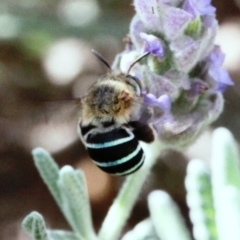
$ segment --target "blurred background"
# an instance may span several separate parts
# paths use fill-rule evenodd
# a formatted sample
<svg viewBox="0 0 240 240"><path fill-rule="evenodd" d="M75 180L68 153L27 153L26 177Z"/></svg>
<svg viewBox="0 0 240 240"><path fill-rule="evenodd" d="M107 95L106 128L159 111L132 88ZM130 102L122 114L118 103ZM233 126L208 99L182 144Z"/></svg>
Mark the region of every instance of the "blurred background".
<svg viewBox="0 0 240 240"><path fill-rule="evenodd" d="M52 154L60 166L68 164L81 168L85 172L91 201L94 223L97 231L124 178L110 177L99 170L89 159L77 135L78 111L79 107L73 99L83 96L88 88L98 77L106 72L106 67L92 55L91 49L95 49L99 52L111 63L117 53L123 50L124 44L122 40L128 32L128 27L134 12L131 0L21 0L17 1L9 0L0 0L0 207L0 239L9 240L24 240L29 239L21 228L21 221L29 213L34 210L38 211L43 214L50 228L69 229L68 225L62 216L44 184L41 180L33 164L31 150L36 147L43 147ZM238 140L240 140L240 81L240 0L234 0L212 1L217 10L217 17L220 23L219 33L216 40L226 54L225 66L229 71L235 83L235 87L229 87L225 94L225 109L219 120L211 127L224 126L230 129ZM211 128L183 155L176 152L169 152L159 160L147 182L127 226L126 230L148 215L145 199L147 194L154 189L164 189L169 192L179 205L190 228L188 217L188 212L185 202L185 192L183 182L187 161L195 156L207 161L210 155Z"/></svg>

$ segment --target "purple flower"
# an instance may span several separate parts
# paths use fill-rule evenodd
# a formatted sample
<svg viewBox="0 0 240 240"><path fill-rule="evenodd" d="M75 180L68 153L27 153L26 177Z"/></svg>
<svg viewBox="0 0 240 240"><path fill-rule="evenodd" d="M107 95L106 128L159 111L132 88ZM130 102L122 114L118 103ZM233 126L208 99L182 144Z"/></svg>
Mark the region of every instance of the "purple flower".
<svg viewBox="0 0 240 240"><path fill-rule="evenodd" d="M208 73L214 80L220 84L230 85L234 85L234 84L229 74L226 70L222 68L222 66L225 56L222 52L220 46L215 46L212 52L209 57L208 61Z"/></svg>
<svg viewBox="0 0 240 240"><path fill-rule="evenodd" d="M144 52L149 52L158 57L162 58L164 55L164 50L163 45L161 40L155 36L150 34L148 34L141 32L140 35L144 42Z"/></svg>
<svg viewBox="0 0 240 240"><path fill-rule="evenodd" d="M146 103L151 106L157 106L164 110L164 112L169 112L171 108L171 100L169 96L165 94L161 96L158 98L154 95L150 93L149 93L145 95L145 103Z"/></svg>
<svg viewBox="0 0 240 240"><path fill-rule="evenodd" d="M227 85L219 83L217 90L220 92L224 92L226 90L227 86Z"/></svg>
<svg viewBox="0 0 240 240"><path fill-rule="evenodd" d="M149 52L152 54L147 59L139 64L135 64L131 70L130 74L141 79L142 86L145 92L142 92L146 105L151 108L153 125L158 135L159 139L172 148L176 147L180 149L194 141L199 134L203 129L217 118L223 109L223 101L222 92L227 85L234 85L227 71L222 68L224 57L219 47L214 46L214 41L218 25L215 14L216 9L211 4L211 0L134 0L136 14L132 21L130 28L130 33L132 48L128 48L121 55L115 66L122 72L127 72L131 64L144 52Z"/></svg>
<svg viewBox="0 0 240 240"><path fill-rule="evenodd" d="M211 5L211 0L186 0L184 5L183 8L183 9L192 14L195 19L198 16L209 15L215 12L216 10L216 8Z"/></svg>

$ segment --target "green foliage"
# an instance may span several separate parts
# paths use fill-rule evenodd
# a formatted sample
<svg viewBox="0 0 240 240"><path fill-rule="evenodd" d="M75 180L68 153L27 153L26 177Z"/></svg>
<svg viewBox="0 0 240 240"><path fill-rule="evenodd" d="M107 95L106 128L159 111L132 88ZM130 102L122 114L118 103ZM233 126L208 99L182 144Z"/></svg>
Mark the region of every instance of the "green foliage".
<svg viewBox="0 0 240 240"><path fill-rule="evenodd" d="M38 148L34 150L33 151L33 155L35 164L42 178L48 187L55 200L59 206L60 208L62 204L62 203L60 190L57 184L57 182L59 178L59 169L57 165L49 153L42 149Z"/></svg>
<svg viewBox="0 0 240 240"><path fill-rule="evenodd" d="M187 175L185 182L186 187L187 191L187 202L190 209L190 217L193 224L193 234L196 240L206 239L217 240L217 236L216 227L214 206L212 193L211 178L210 173L207 168L202 161L198 160L193 160L188 164Z"/></svg>
<svg viewBox="0 0 240 240"><path fill-rule="evenodd" d="M48 230L48 233L49 239L54 240L79 240L79 237L73 233L68 231L54 230L56 231L52 230L54 231L51 230Z"/></svg>
<svg viewBox="0 0 240 240"><path fill-rule="evenodd" d="M221 128L215 131L213 135L212 146L213 146L212 155L211 167L212 171L212 185L213 189L214 203L216 214L216 220L217 228L219 235L219 240L232 239L240 239L240 227L239 229L240 221L240 177L239 158L237 146L235 141L231 133L227 129Z"/></svg>
<svg viewBox="0 0 240 240"><path fill-rule="evenodd" d="M38 240L48 240L47 231L43 217L38 213L36 212L32 212L24 219L22 223L23 227L25 230L33 239Z"/></svg>
<svg viewBox="0 0 240 240"><path fill-rule="evenodd" d="M65 166L60 170L51 157L45 150L38 148L33 151L35 163L42 177L58 204L73 230L73 232L47 229L43 218L39 213L34 212L28 215L23 221L23 226L26 232L31 236L33 240L61 240L65 239L72 240L108 240L119 239L120 234L128 218L150 168L151 164L128 177L126 181L110 209L97 237L94 231L91 218L90 207L84 175L80 170L75 170L69 166ZM213 132L211 171L201 160L191 160L188 166L186 179L185 183L187 191L187 202L190 209L190 218L192 222L194 239L199 240L219 240L240 239L240 191L239 187L240 181L240 175L239 160L237 146L231 133L222 127ZM184 220L177 206L168 194L162 191L157 190L150 193L148 200L148 205L150 213L150 217L137 224L135 228L124 235L122 240L142 240L153 239L170 240L174 239L183 240L187 240L191 239L190 234L186 227Z"/></svg>
<svg viewBox="0 0 240 240"><path fill-rule="evenodd" d="M35 164L41 176L48 187L55 200L58 204L65 217L74 231L76 233L70 238L75 239L95 239L95 235L92 224L90 206L87 191L85 180L83 173L79 170L75 170L69 166L65 166L60 170L55 162L48 152L40 148L38 148L33 151L33 153ZM45 238L48 239L61 239L60 234L52 233L50 234L54 237ZM32 218L31 213L25 220L25 222ZM61 231L61 235L63 239L65 234L65 233Z"/></svg>
<svg viewBox="0 0 240 240"><path fill-rule="evenodd" d="M90 208L88 196L86 186L85 179L83 173L79 170L75 170L69 166L64 166L60 171L60 175L58 183L60 189L62 194L62 198L63 202L62 209L65 215L75 232L83 239L94 239L95 235L92 224Z"/></svg>
<svg viewBox="0 0 240 240"><path fill-rule="evenodd" d="M195 38L199 37L200 32L202 28L202 23L200 17L197 18L193 21L189 23L187 28L185 32L187 36L188 35L192 37Z"/></svg>
<svg viewBox="0 0 240 240"><path fill-rule="evenodd" d="M239 228L240 220L240 197L239 190L240 178L239 157L237 147L234 139L231 133L226 129L220 128L214 131L212 141L211 173L201 160L193 160L189 163L186 181L187 195L187 200L190 210L190 217L193 223L194 229L193 231L195 239L200 240L204 239L217 240L240 239L240 232Z"/></svg>
<svg viewBox="0 0 240 240"><path fill-rule="evenodd" d="M176 239L181 240L190 240L191 238L189 233L186 228L184 220L180 213L180 211L177 206L168 194L162 191L156 190L149 194L148 200L148 204L153 225L157 234L161 239L168 240Z"/></svg>

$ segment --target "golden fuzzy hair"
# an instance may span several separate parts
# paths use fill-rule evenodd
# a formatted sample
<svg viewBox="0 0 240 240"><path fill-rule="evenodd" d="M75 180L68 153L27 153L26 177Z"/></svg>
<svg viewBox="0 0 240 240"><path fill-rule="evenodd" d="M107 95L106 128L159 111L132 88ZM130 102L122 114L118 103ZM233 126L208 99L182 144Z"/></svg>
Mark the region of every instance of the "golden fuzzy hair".
<svg viewBox="0 0 240 240"><path fill-rule="evenodd" d="M125 82L125 78L121 75L119 76L106 76L105 78L101 79L90 87L86 96L83 100L83 104L82 117L84 123L87 124L98 121L102 122L114 120L120 124L124 124L130 120L131 113L135 104L137 96L135 91L130 85Z"/></svg>

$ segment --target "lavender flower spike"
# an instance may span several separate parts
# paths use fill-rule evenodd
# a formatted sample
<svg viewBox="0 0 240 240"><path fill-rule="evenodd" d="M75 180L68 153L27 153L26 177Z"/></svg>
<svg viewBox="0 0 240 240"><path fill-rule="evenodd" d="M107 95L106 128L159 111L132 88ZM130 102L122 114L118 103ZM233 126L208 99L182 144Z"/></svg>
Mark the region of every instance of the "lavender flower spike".
<svg viewBox="0 0 240 240"><path fill-rule="evenodd" d="M223 102L222 90L228 85L234 85L227 71L222 68L224 57L219 46L214 45L214 41L218 26L215 14L216 9L211 4L211 0L134 0L134 5L136 10L136 14L133 18L130 27L129 35L131 40L131 47L127 46L124 52L120 53L114 63L113 68L122 72L126 72L127 66L135 59L142 55L146 51L151 53L145 59L137 63L129 74L139 78L143 87L148 92L145 95L145 104L153 109L153 124L157 132L158 137L164 146L179 149L192 143L208 125L218 118L223 109Z"/></svg>

